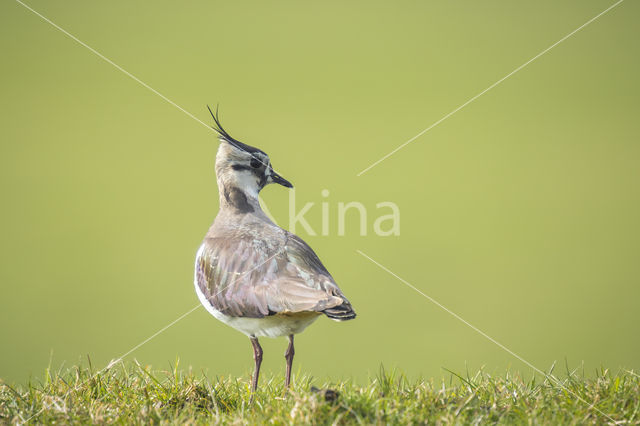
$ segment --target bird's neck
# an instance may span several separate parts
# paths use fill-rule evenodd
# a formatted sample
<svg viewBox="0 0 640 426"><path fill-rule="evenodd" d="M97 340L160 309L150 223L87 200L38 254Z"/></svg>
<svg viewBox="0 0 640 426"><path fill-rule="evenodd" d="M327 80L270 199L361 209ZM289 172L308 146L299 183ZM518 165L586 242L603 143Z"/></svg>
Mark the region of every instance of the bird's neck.
<svg viewBox="0 0 640 426"><path fill-rule="evenodd" d="M241 188L233 183L219 181L220 203L220 210L230 210L237 214L248 214L250 213L263 214L258 199L258 191L245 188Z"/></svg>

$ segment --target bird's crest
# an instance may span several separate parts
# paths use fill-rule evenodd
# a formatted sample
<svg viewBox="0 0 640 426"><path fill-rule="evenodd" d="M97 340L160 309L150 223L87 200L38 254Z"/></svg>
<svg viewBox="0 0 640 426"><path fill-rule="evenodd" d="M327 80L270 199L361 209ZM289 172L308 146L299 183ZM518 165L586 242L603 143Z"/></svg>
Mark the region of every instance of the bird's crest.
<svg viewBox="0 0 640 426"><path fill-rule="evenodd" d="M258 152L265 154L262 150L251 146L239 141L231 136L223 127L220 122L218 111L218 106L216 106L216 110L215 114L207 104L207 107L215 123L215 126L211 126L214 131L218 134L220 141L226 142L230 144L236 148L251 154Z"/></svg>

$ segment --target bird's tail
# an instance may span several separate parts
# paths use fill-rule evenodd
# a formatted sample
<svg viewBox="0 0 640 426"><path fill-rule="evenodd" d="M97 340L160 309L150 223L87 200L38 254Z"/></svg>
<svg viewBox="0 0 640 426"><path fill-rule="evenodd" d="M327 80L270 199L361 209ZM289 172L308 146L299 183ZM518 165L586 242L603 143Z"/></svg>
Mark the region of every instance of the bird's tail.
<svg viewBox="0 0 640 426"><path fill-rule="evenodd" d="M343 304L321 311L329 318L338 321L344 321L354 319L356 316L356 314L349 302L345 300Z"/></svg>

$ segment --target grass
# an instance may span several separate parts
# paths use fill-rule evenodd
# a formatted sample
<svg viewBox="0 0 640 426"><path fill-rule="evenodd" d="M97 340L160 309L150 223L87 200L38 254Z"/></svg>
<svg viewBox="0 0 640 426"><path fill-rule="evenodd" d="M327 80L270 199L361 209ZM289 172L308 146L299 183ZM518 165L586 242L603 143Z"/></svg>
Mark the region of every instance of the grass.
<svg viewBox="0 0 640 426"><path fill-rule="evenodd" d="M544 379L532 378L527 380L509 372L497 377L480 371L472 375L461 375L451 372L447 380L409 380L401 374L384 370L362 387L349 382L320 383L308 376L296 378L293 391L285 392L282 378L263 377L254 402L250 403L248 379L210 378L178 370L177 366L169 371L157 371L134 363L127 366L121 364L107 371L93 373L90 367L77 367L53 373L48 370L42 383L31 383L23 387L13 387L0 383L0 423L169 423L208 424L212 423L339 424L423 423L448 424L486 423L507 424L640 424L640 376L629 370L614 375L606 370L599 370L592 379L571 371L563 381L564 388Z"/></svg>

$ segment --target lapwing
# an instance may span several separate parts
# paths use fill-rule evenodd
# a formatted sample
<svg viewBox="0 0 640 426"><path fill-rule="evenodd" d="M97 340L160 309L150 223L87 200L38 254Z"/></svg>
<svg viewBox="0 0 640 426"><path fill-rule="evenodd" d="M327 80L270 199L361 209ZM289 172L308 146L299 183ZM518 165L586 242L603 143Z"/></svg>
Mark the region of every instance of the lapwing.
<svg viewBox="0 0 640 426"><path fill-rule="evenodd" d="M223 128L218 117L209 107L220 142L216 157L215 169L219 193L219 211L197 252L195 264L195 289L202 304L215 318L247 335L253 347L255 366L251 388L252 396L257 388L263 352L258 338L288 336L288 346L285 352L286 365L285 388L289 388L294 351L294 335L301 332L322 315L334 320L341 321L354 319L356 315L351 305L313 250L299 237L277 226L262 210L258 198L259 193L267 184L276 183L291 189L292 184L274 171L268 155L259 149L236 140Z"/></svg>

